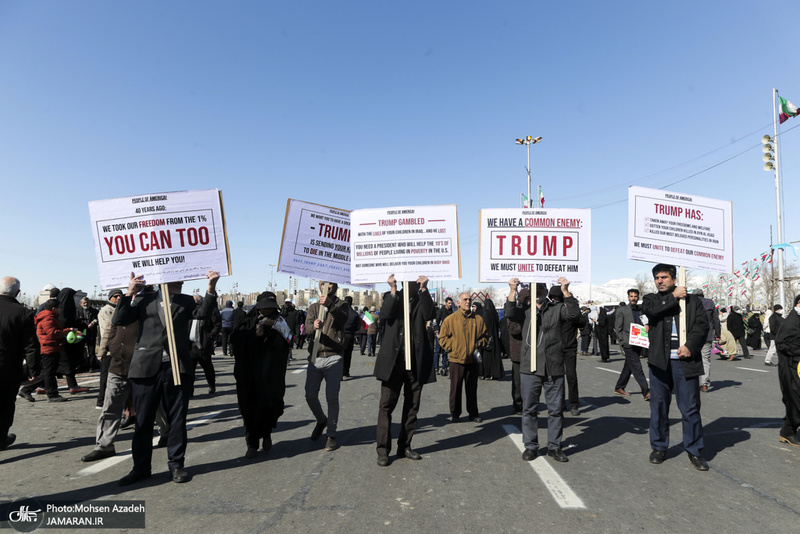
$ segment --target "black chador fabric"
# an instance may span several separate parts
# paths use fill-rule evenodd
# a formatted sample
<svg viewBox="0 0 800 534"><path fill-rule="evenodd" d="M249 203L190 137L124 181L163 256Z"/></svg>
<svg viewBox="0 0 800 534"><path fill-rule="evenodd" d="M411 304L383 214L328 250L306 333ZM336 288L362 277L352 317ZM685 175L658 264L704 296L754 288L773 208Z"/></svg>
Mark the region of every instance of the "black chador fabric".
<svg viewBox="0 0 800 534"><path fill-rule="evenodd" d="M490 337L488 345L482 349L481 377L493 379L503 379L504 372L501 355L501 342L499 330L499 315L491 299L487 298L484 302L482 308L480 304L476 304L476 307L481 307L481 309L476 309L476 313L480 313Z"/></svg>
<svg viewBox="0 0 800 534"><path fill-rule="evenodd" d="M257 308L252 308L235 327L231 337L234 348L235 362L234 370L239 408L243 419L248 446L257 446L258 439L268 437L284 410L285 376L290 348L289 344L278 331L269 327L263 329L263 336L257 335L258 322L262 319Z"/></svg>

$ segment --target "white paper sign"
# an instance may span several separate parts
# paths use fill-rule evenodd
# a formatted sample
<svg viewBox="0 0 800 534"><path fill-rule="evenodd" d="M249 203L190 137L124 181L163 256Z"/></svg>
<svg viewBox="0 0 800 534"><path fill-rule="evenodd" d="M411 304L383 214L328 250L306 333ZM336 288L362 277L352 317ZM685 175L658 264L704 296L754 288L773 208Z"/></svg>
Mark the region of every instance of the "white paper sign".
<svg viewBox="0 0 800 534"><path fill-rule="evenodd" d="M629 342L630 346L636 346L645 348L649 348L649 335L644 326L636 323L630 323Z"/></svg>
<svg viewBox="0 0 800 534"><path fill-rule="evenodd" d="M278 272L344 284L350 284L350 211L288 198L285 221L278 265Z"/></svg>
<svg viewBox="0 0 800 534"><path fill-rule="evenodd" d="M392 273L399 281L415 281L421 274L432 280L446 280L457 279L461 276L460 253L456 205L440 205L353 210L351 214L352 233L351 238L351 275L353 283L384 283Z"/></svg>
<svg viewBox="0 0 800 534"><path fill-rule="evenodd" d="M628 219L628 259L668 263L689 268L725 272L733 272L732 202L685 194L633 186L629 188Z"/></svg>
<svg viewBox="0 0 800 534"><path fill-rule="evenodd" d="M170 192L88 202L101 286L103 290L128 286L131 272L143 276L148 285L205 278L209 270L218 271L222 276L231 274L228 246L220 191L216 189Z"/></svg>
<svg viewBox="0 0 800 534"><path fill-rule="evenodd" d="M505 282L515 277L527 282L553 283L560 277L565 277L572 283L589 283L591 276L591 209L563 209L512 208L508 209L485 209L480 211L480 249L479 282Z"/></svg>

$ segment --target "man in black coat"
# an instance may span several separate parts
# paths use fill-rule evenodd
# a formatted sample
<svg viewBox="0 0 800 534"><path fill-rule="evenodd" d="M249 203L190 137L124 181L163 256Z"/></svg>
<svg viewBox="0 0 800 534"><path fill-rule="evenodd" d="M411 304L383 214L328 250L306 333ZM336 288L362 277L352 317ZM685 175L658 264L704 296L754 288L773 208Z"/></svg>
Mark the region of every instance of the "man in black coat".
<svg viewBox="0 0 800 534"><path fill-rule="evenodd" d="M9 433L14 417L16 396L23 377L23 360L35 361L38 348L32 310L28 310L15 299L20 291L20 281L12 277L2 277L0 281L0 450L4 450L15 441L17 435Z"/></svg>
<svg viewBox="0 0 800 534"><path fill-rule="evenodd" d="M656 287L658 292L645 295L642 304L642 311L649 320L649 345L648 362L650 369L651 416L650 421L651 463L660 464L664 461L669 444L669 411L672 393L676 395L676 402L682 415L683 439L684 446L694 467L701 471L708 471L708 465L702 457L703 433L700 411L700 397L699 378L704 372L701 352L709 330L709 323L700 298L687 294L685 286L677 286L675 265L657 264L652 270ZM679 338L680 299L685 301L686 325L686 338L681 345Z"/></svg>
<svg viewBox="0 0 800 534"><path fill-rule="evenodd" d="M609 339L609 321L606 309L601 305L598 310L598 315L595 327L595 335L597 340L599 353L602 362L608 362L610 358Z"/></svg>
<svg viewBox="0 0 800 534"><path fill-rule="evenodd" d="M397 290L397 283L393 275L388 280L390 291L385 293L380 313L381 320L385 326L383 342L378 353L374 369L374 376L381 381L381 389L377 427L377 462L379 466L388 466L391 447L391 415L397 404L402 388L404 397L400 434L397 441L397 456L417 460L423 458L410 447L415 430L423 384L436 382L433 364L433 350L426 333L426 323L435 317L435 307L427 287L428 278L421 276L416 281L409 283L409 306L411 361L411 370L405 369L404 312L404 295Z"/></svg>
<svg viewBox="0 0 800 534"><path fill-rule="evenodd" d="M737 342L741 345L743 358L747 359L751 359L746 341L746 330L743 317L739 313L739 308L736 306L731 306L730 312L727 319L727 328Z"/></svg>
<svg viewBox="0 0 800 534"><path fill-rule="evenodd" d="M184 469L184 459L187 441L186 418L192 386L192 374L193 366L189 333L195 302L191 295L180 294L183 282L172 282L168 284L168 296L171 306L175 345L181 378L181 384L177 385L173 382L167 335L164 319L163 296L160 292L144 292L132 305L132 299L144 289L146 284L142 276L136 277L132 272L128 289L118 304L111 323L118 326L139 321L139 334L128 374L132 387L133 403L137 417L132 444L133 470L119 481L119 485L126 486L151 476L152 443L153 427L159 405L163 404L170 428L167 440L168 464L174 482L180 483L188 481L188 475ZM208 291L195 318L202 320L211 315L212 307L216 305L216 284L220 276L214 270L207 273Z"/></svg>
<svg viewBox="0 0 800 534"><path fill-rule="evenodd" d="M783 402L785 407L785 413L782 426L779 433L779 441L795 446L800 448L800 441L797 437L797 431L800 426L800 378L798 374L798 365L800 361L800 315L798 315L798 306L800 306L800 294L794 298L793 309L779 326L775 341L778 357L778 373Z"/></svg>

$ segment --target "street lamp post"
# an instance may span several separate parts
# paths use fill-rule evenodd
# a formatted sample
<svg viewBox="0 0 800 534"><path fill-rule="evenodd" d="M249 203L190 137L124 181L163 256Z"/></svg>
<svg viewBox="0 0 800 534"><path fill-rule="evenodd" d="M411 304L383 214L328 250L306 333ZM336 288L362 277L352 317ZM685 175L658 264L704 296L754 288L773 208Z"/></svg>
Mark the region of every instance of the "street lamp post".
<svg viewBox="0 0 800 534"><path fill-rule="evenodd" d="M521 145L525 145L527 149L527 201L525 207L530 208L531 206L531 182L530 159L530 145L535 144L541 141L542 137L531 138L533 136L528 136L524 138L516 138L516 144Z"/></svg>

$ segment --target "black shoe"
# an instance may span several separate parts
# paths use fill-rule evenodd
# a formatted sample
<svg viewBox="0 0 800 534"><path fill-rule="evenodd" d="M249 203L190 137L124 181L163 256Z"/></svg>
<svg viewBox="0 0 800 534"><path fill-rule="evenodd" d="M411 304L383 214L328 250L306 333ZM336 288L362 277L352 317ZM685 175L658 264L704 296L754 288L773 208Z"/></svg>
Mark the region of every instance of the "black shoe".
<svg viewBox="0 0 800 534"><path fill-rule="evenodd" d="M539 452L535 449L528 449L526 448L524 452L522 454L522 459L525 461L531 461L537 458Z"/></svg>
<svg viewBox="0 0 800 534"><path fill-rule="evenodd" d="M780 435L778 440L782 443L786 443L796 447L800 447L800 439L799 441L796 435L792 435L788 436Z"/></svg>
<svg viewBox="0 0 800 534"><path fill-rule="evenodd" d="M252 459L256 457L257 452L257 448L255 447L248 447L245 456L246 459Z"/></svg>
<svg viewBox="0 0 800 534"><path fill-rule="evenodd" d="M580 412L577 406L573 406L571 409L571 415L575 416L579 416L580 414Z"/></svg>
<svg viewBox="0 0 800 534"><path fill-rule="evenodd" d="M133 415L123 419L120 423L120 429L124 429L129 427L135 424L136 420L136 417L137 416Z"/></svg>
<svg viewBox="0 0 800 534"><path fill-rule="evenodd" d="M666 452L664 451L653 450L650 455L649 458L650 463L655 464L662 464L666 457Z"/></svg>
<svg viewBox="0 0 800 534"><path fill-rule="evenodd" d="M46 398L48 402L64 402L68 400L68 399L59 395L55 396Z"/></svg>
<svg viewBox="0 0 800 534"><path fill-rule="evenodd" d="M315 441L320 438L324 430L327 425L327 418L317 422L312 432L310 439L313 441Z"/></svg>
<svg viewBox="0 0 800 534"><path fill-rule="evenodd" d="M189 480L189 476L187 472L182 468L170 469L172 477L172 481L176 483L184 483Z"/></svg>
<svg viewBox="0 0 800 534"><path fill-rule="evenodd" d="M216 387L214 386L210 386L208 392L209 395L214 395L216 392Z"/></svg>
<svg viewBox="0 0 800 534"><path fill-rule="evenodd" d="M772 367L777 365L776 364L769 362L765 362L764 366L768 366Z"/></svg>
<svg viewBox="0 0 800 534"><path fill-rule="evenodd" d="M411 448L406 448L403 450L398 450L398 456L403 456L411 460L421 460L422 456Z"/></svg>
<svg viewBox="0 0 800 534"><path fill-rule="evenodd" d="M151 472L140 472L133 470L117 482L119 486L128 486L140 481L151 477Z"/></svg>
<svg viewBox="0 0 800 534"><path fill-rule="evenodd" d="M388 455L384 454L378 454L377 461L377 465L383 467L388 466L389 462L389 458Z"/></svg>
<svg viewBox="0 0 800 534"><path fill-rule="evenodd" d="M95 449L88 454L82 457L80 461L87 462L91 462L104 459L115 455L115 450L107 450L107 451Z"/></svg>
<svg viewBox="0 0 800 534"><path fill-rule="evenodd" d="M6 449L16 441L16 435L12 433L8 433L4 440L0 440L0 450L4 450Z"/></svg>
<svg viewBox="0 0 800 534"><path fill-rule="evenodd" d="M556 449L549 449L547 455L558 462L568 462L569 460L561 448Z"/></svg>
<svg viewBox="0 0 800 534"><path fill-rule="evenodd" d="M709 467L706 461L700 456L696 456L690 453L687 453L692 464L697 470L702 471L708 471Z"/></svg>
<svg viewBox="0 0 800 534"><path fill-rule="evenodd" d="M472 416L468 418L471 422L478 423L482 423L483 421L481 417L477 416L473 417Z"/></svg>
<svg viewBox="0 0 800 534"><path fill-rule="evenodd" d="M30 402L35 402L35 398L29 393L23 390L19 390L18 396Z"/></svg>
<svg viewBox="0 0 800 534"><path fill-rule="evenodd" d="M165 435L161 435L163 436L160 436L155 448L162 448L167 446L168 440L167 436Z"/></svg>
<svg viewBox="0 0 800 534"><path fill-rule="evenodd" d="M451 422L454 423L459 423L460 421L460 416L455 416L455 415L451 417Z"/></svg>
<svg viewBox="0 0 800 534"><path fill-rule="evenodd" d="M265 452L271 450L272 446L272 443L271 436L266 436L268 437L263 438L263 447L262 447Z"/></svg>

